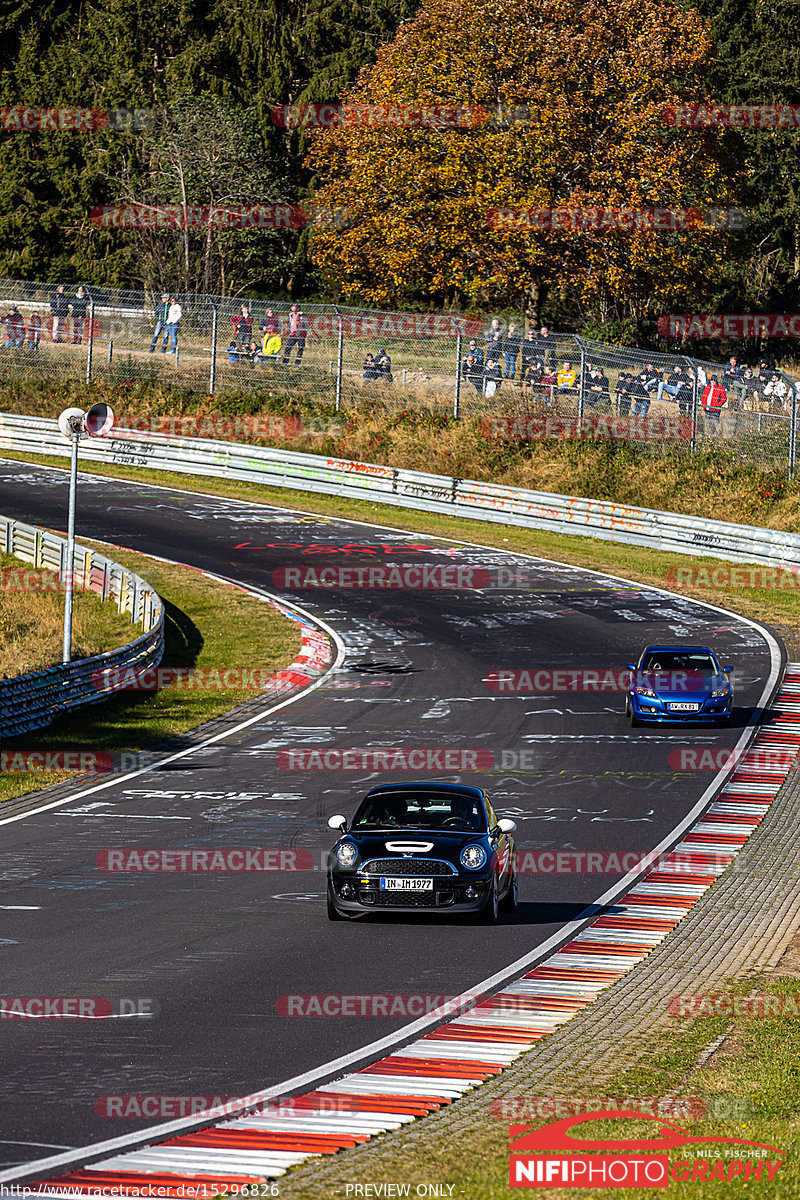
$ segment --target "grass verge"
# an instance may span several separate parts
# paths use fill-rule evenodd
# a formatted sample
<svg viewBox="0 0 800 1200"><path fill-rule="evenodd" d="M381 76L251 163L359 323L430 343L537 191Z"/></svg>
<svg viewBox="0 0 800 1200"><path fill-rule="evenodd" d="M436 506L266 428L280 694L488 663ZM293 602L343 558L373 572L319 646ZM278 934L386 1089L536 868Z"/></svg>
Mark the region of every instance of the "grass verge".
<svg viewBox="0 0 800 1200"><path fill-rule="evenodd" d="M2 584L2 610L0 614L0 678L7 678L44 669L62 662L65 591L56 571L32 568L31 563L3 553L0 557L0 580ZM74 592L72 658L83 658L123 646L140 635L142 627L131 624L129 614L120 613L113 601L103 602L95 592L76 588Z"/></svg>
<svg viewBox="0 0 800 1200"><path fill-rule="evenodd" d="M183 567L165 564L134 552L114 548L109 556L146 578L166 604L166 647L162 667L192 668L197 672L240 672L246 684L255 670L268 676L291 663L300 649L299 627L269 605L241 591ZM215 687L167 688L155 693L127 692L53 724L39 732L4 740L2 750L90 751L118 755L152 747L183 734L260 694L258 687ZM63 772L39 771L0 775L0 802L22 795L68 778ZM109 554L108 546L97 546L98 551ZM83 538L80 544L96 545Z"/></svg>

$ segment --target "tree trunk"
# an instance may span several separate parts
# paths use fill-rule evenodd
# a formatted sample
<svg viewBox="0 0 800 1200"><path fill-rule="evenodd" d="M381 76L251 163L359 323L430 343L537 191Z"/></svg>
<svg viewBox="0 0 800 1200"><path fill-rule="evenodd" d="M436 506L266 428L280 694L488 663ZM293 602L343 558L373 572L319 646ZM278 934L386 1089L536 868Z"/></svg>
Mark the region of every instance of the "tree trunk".
<svg viewBox="0 0 800 1200"><path fill-rule="evenodd" d="M540 319L540 307L542 298L540 285L538 281L534 280L529 283L525 291L524 303L525 333L530 329L534 329L538 330Z"/></svg>

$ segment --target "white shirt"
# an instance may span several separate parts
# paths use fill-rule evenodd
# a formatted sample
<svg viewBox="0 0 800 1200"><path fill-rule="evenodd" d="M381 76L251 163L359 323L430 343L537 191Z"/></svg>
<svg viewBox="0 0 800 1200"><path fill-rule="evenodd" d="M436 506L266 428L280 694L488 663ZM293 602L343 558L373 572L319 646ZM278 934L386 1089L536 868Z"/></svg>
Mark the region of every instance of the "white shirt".
<svg viewBox="0 0 800 1200"><path fill-rule="evenodd" d="M180 304L174 301L170 306L167 315L166 324L176 324L180 322L182 314L182 309Z"/></svg>

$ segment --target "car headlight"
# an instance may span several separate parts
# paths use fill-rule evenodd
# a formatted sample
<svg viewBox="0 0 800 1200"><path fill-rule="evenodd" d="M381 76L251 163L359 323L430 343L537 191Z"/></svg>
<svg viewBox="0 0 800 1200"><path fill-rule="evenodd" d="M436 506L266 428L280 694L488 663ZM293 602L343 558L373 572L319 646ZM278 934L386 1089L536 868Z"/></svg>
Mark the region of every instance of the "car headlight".
<svg viewBox="0 0 800 1200"><path fill-rule="evenodd" d="M714 689L711 693L711 698L720 698L728 696L730 693L730 688L728 684L719 688Z"/></svg>
<svg viewBox="0 0 800 1200"><path fill-rule="evenodd" d="M351 843L343 843L336 848L335 855L340 865L344 867L352 867L358 858L358 851L356 846Z"/></svg>
<svg viewBox="0 0 800 1200"><path fill-rule="evenodd" d="M483 846L473 844L467 846L461 851L460 860L463 866L471 870L475 870L480 868L486 863L487 856Z"/></svg>
<svg viewBox="0 0 800 1200"><path fill-rule="evenodd" d="M655 699L657 696L656 692L652 688L645 686L636 686L635 690L636 694Z"/></svg>

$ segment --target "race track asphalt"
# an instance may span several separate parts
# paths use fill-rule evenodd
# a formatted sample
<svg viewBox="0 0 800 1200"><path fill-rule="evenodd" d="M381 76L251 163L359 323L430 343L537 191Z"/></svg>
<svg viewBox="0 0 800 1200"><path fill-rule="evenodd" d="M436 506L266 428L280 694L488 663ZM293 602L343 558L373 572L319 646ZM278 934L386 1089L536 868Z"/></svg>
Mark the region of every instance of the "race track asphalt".
<svg viewBox="0 0 800 1200"><path fill-rule="evenodd" d="M572 567L418 535L384 528L86 475L79 480L77 533L186 563L283 596L325 620L346 644L346 660L320 688L225 740L166 768L119 780L96 796L80 796L87 783L76 781L71 802L0 826L0 953L5 997L106 997L154 1000L158 1015L144 1019L1 1021L0 1167L147 1127L151 1120L103 1117L109 1095L226 1096L253 1092L309 1070L406 1024L410 1017L282 1017L280 997L291 995L450 995L469 989L548 939L606 891L620 875L559 873L521 875L519 911L491 929L423 914L332 924L326 919L321 855L334 841L325 821L334 811L349 815L367 788L408 772L281 770L276 754L286 748L454 748L490 751L495 765L484 771L418 771L415 775L486 786L499 812L518 821L518 851L569 850L646 853L672 830L713 781L714 771L675 770L670 751L733 746L750 718L776 662L759 628L693 601ZM621 693L551 690L499 695L485 682L493 670L621 669L653 640L708 644L737 669L733 728L627 729ZM118 848L209 849L261 847L308 850L315 869L293 872L113 874L97 870L96 854ZM392 564L473 568L479 586L460 590L282 589L280 570ZM65 473L7 460L0 464L0 512L47 528L65 529L67 488ZM516 570L526 585L506 583Z"/></svg>

